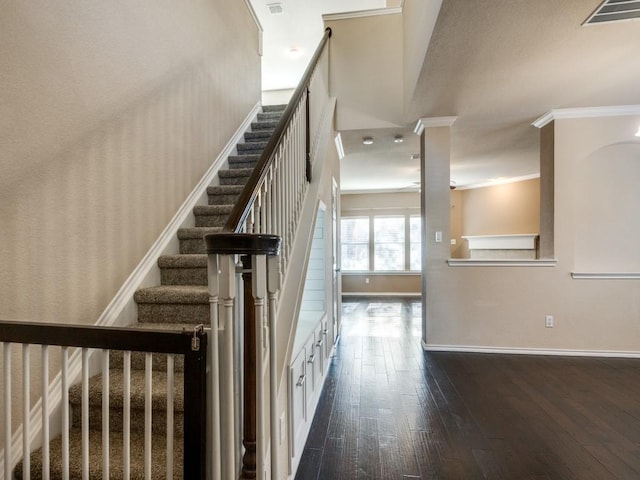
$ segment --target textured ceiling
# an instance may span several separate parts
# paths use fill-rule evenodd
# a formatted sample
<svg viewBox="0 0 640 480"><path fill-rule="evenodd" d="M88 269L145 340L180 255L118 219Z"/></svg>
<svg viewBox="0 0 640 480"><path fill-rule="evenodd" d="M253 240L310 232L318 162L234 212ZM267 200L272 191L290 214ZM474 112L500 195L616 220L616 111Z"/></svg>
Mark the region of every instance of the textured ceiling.
<svg viewBox="0 0 640 480"><path fill-rule="evenodd" d="M538 174L538 130L530 124L549 110L560 108L640 104L640 20L585 27L581 25L602 0L443 0L412 100L405 111L403 124L410 130L420 117L457 116L452 132L452 179L460 186L482 184L498 179L525 177ZM343 160L342 189L404 189L419 178L416 168L406 165L409 151L402 151L397 159L383 141L367 147L361 144L361 136L382 136L394 133L393 129L373 129L381 124L397 124L397 109L376 112L376 121L367 126L365 121L372 104L363 94L360 106L357 98L338 100L338 119L341 105L348 103L351 117L362 119L354 131L341 131L346 156ZM297 0L283 0L286 15L269 17L265 21L265 46L263 82L265 88L287 88L295 84L295 67L302 73L308 60L301 59L297 65L282 55L290 46L303 45L296 38L307 38L303 53L310 55L316 44L322 30L319 14L363 8L377 8L386 2L361 0L310 0L303 5ZM404 9L432 9L442 0L404 0ZM381 64L376 72L366 71L369 78L402 77L402 72L392 71ZM405 31L403 39L405 51L410 42L428 42L428 36L420 32L412 37ZM251 0L259 15L271 1ZM363 77L354 72L344 81ZM406 143L397 149L417 150ZM349 64L357 68L357 58ZM344 89L362 88L361 84Z"/></svg>
<svg viewBox="0 0 640 480"><path fill-rule="evenodd" d="M538 130L530 125L537 118L551 109L559 108L640 104L640 22L634 21L583 27L582 23L599 4L601 0L444 0L439 15L414 96L408 118L458 115L452 130L452 178L460 185L485 182L497 178L526 176L538 172Z"/></svg>

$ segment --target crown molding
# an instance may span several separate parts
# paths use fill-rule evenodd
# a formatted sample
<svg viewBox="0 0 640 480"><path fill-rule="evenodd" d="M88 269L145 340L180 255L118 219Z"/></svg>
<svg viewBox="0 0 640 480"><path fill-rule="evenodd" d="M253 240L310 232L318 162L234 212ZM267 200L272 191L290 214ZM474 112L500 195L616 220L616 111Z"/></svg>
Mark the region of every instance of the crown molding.
<svg viewBox="0 0 640 480"><path fill-rule="evenodd" d="M590 107L553 109L540 117L531 124L537 128L542 128L552 121L562 119L591 118L617 116L640 115L640 105L620 105L618 106Z"/></svg>
<svg viewBox="0 0 640 480"><path fill-rule="evenodd" d="M395 7L376 9L364 10L341 13L330 14L326 14L322 15L323 22L361 18L370 17L384 15L399 14L403 12L403 7L401 6L399 7Z"/></svg>
<svg viewBox="0 0 640 480"><path fill-rule="evenodd" d="M457 116L443 116L441 117L430 117L420 118L417 123L414 129L414 134L421 135L425 128L447 127L451 127L457 119Z"/></svg>

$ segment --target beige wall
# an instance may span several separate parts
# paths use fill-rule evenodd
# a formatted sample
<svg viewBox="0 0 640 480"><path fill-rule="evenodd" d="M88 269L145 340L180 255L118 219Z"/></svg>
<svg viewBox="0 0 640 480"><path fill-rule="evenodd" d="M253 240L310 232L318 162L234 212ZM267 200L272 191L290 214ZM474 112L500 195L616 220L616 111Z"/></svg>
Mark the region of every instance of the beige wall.
<svg viewBox="0 0 640 480"><path fill-rule="evenodd" d="M462 190L462 225L463 235L521 234L539 233L540 203L540 183L538 178L524 181L474 189Z"/></svg>
<svg viewBox="0 0 640 480"><path fill-rule="evenodd" d="M427 155L426 170L427 237L426 284L423 290L427 300L426 341L429 346L441 346L574 350L610 352L640 352L640 280L574 280L570 272L588 268L598 272L614 271L626 266L625 270L640 272L637 254L627 251L625 237L630 236L637 241L640 234L640 225L637 221L637 189L627 177L639 179L637 163L631 166L629 158L637 155L639 144L633 136L640 121L640 117L611 117L576 120L555 120L555 251L558 265L551 267L449 267L446 262L449 252L432 241L431 230L450 221L450 196L442 184L448 179L449 164L445 156ZM596 198L614 199L619 208L622 199L629 200L636 208L624 206L604 219L592 211L599 203L588 200L591 208L584 209L585 197L596 187L603 190ZM605 246L598 240L591 240L591 234L604 225L611 241ZM544 328L544 314L555 315L555 328ZM599 165L595 170L589 165L591 161Z"/></svg>
<svg viewBox="0 0 640 480"><path fill-rule="evenodd" d="M394 193L341 194L341 216L370 215L393 215L420 214L420 196L418 192L392 192ZM381 274L373 273L359 274L342 272L342 292L346 294L363 293L367 294L384 293L412 294L420 292L421 276L417 274Z"/></svg>
<svg viewBox="0 0 640 480"><path fill-rule="evenodd" d="M63 2L9 0L0 19L0 86L4 94L0 113L2 154L0 160L0 318L90 324L94 322L260 97L260 65L257 29L243 3L231 0L130 2L121 0L107 2L71 0Z"/></svg>
<svg viewBox="0 0 640 480"><path fill-rule="evenodd" d="M456 244L451 246L451 258L468 258L469 252L467 242L461 237L468 235L521 234L539 233L540 217L540 179L532 179L513 183L463 190L454 190L450 192L451 210L451 239L455 239Z"/></svg>
<svg viewBox="0 0 640 480"><path fill-rule="evenodd" d="M330 83L331 95L339 99L336 117L336 130L346 130L368 128L384 128L404 125L403 116L403 21L402 14L393 14L329 21L325 24L332 29L330 57ZM370 72L386 72L373 77Z"/></svg>

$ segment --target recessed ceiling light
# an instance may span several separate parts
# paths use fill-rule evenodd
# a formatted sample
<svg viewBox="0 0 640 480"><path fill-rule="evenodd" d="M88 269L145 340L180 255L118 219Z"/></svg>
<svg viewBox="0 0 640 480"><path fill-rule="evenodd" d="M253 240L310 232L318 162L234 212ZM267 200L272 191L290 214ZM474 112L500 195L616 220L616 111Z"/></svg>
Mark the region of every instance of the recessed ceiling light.
<svg viewBox="0 0 640 480"><path fill-rule="evenodd" d="M276 15L284 13L283 12L283 8L282 3L276 3L266 4L270 14Z"/></svg>
<svg viewBox="0 0 640 480"><path fill-rule="evenodd" d="M293 47L289 49L288 54L292 59L297 59L301 57L303 52L302 51L300 48L296 47Z"/></svg>
<svg viewBox="0 0 640 480"><path fill-rule="evenodd" d="M403 141L404 140L402 135L395 135L394 138L394 142L397 143L402 143Z"/></svg>
<svg viewBox="0 0 640 480"><path fill-rule="evenodd" d="M369 145L373 144L373 140L372 137L364 137L362 143L365 145Z"/></svg>

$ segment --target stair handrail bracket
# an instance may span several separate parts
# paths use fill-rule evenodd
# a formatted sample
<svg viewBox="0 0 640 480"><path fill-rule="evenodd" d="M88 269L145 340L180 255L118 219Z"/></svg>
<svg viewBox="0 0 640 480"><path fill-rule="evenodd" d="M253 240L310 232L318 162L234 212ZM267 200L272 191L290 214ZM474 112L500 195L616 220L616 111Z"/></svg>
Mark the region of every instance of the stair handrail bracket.
<svg viewBox="0 0 640 480"><path fill-rule="evenodd" d="M220 424L220 444L211 448L220 448L220 468L215 469L212 478L234 479L241 478L265 478L267 466L265 460L267 451L266 432L270 432L269 438L273 442L277 435L278 420L276 416L277 382L275 354L277 294L279 287L279 256L282 239L275 235L233 233L215 233L204 236L208 258L208 281L211 304L212 332L219 329L222 333L219 380L212 376L212 392L219 391L219 410L212 409L212 417L209 425L212 430ZM237 417L236 406L233 395L234 361L237 349L242 351L243 400L241 406L243 455L241 461L236 457L236 442L232 441L237 427L233 421ZM243 341L241 346L233 339L233 322L237 321L233 307L238 304L243 313L242 330ZM277 450L272 442L271 455L271 478L278 478ZM236 265L240 261L240 288L236 288ZM236 299L236 292L242 290L243 299ZM265 382L265 372L268 368L270 382ZM216 433L212 431L210 436L215 437Z"/></svg>
<svg viewBox="0 0 640 480"><path fill-rule="evenodd" d="M205 393L208 338L201 326L186 331L87 326L30 322L0 321L0 343L3 349L2 365L4 389L3 401L4 451L1 456L3 467L0 478L13 479L19 469L23 478L31 478L32 457L38 460L37 478L48 478L53 466L60 466L63 478L77 477L81 473L70 469L70 463L81 465L82 478L89 478L89 456L98 453L89 448L89 410L93 404L89 394L89 379L96 374L103 376L101 382L91 382L95 386L101 385L101 419L91 425L101 428L102 478L109 478L110 464L115 458L109 447L110 420L123 423L121 460L123 472L129 472L132 464L131 407L131 375L132 353L140 354L147 382L144 391L144 432L139 447L144 449L144 474L150 478L152 471L152 450L151 425L161 426L164 419L153 414L151 384L153 377L166 384L167 406L173 407L175 383L174 366L178 358L183 359L183 411L182 415L183 467L184 478L205 479L205 455L206 435L205 422L206 400ZM11 405L12 346L22 345L22 392L32 391L30 372L41 373L41 397L32 408L28 397L23 399L22 412ZM69 398L72 387L79 395L81 451L71 451L70 434L72 419ZM174 465L173 435L181 435L175 430L173 408L167 408L166 422L166 468L168 477L173 475ZM122 371L117 378L121 378L122 393L115 395L110 389L111 357L122 361ZM60 372L52 383L48 382L49 360L56 353L50 347L59 348ZM61 432L59 459L49 447L49 429ZM13 412L22 414L22 425L12 432L12 416ZM51 414L59 409L61 418L59 428L53 426ZM35 365L29 350L41 349L40 363ZM166 356L166 371L155 371L161 364ZM32 447L41 448L40 456ZM23 448L13 448L21 443ZM97 361L90 361L93 355Z"/></svg>

